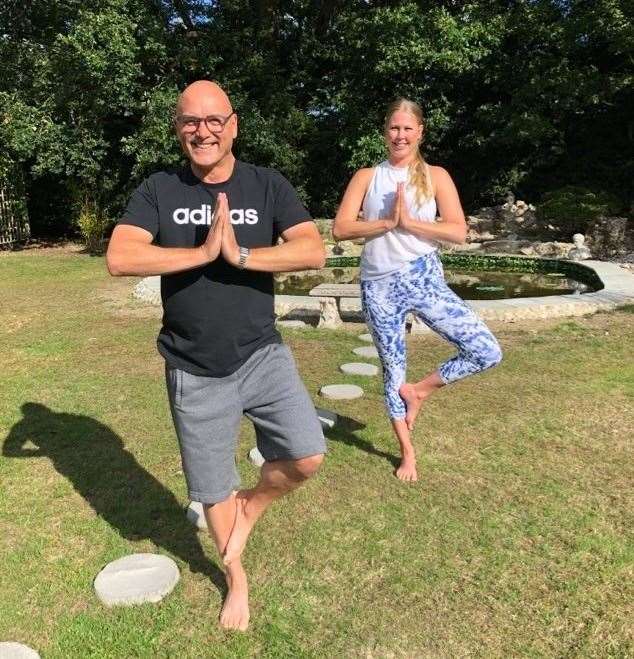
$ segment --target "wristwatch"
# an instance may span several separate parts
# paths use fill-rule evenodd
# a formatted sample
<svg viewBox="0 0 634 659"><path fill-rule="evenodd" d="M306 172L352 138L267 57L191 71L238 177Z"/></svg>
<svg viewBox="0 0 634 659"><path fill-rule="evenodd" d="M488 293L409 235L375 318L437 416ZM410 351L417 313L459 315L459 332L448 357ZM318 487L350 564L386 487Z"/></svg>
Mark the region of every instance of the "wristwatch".
<svg viewBox="0 0 634 659"><path fill-rule="evenodd" d="M246 247L240 246L239 249L239 260L237 266L240 269L244 269L246 266L246 262L248 257L250 253L250 249Z"/></svg>

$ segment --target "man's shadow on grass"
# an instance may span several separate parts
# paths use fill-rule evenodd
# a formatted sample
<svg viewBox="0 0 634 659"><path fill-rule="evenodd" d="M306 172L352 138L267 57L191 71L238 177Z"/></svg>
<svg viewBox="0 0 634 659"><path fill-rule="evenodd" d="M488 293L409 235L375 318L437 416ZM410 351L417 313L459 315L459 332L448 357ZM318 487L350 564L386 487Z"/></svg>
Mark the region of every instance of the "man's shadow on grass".
<svg viewBox="0 0 634 659"><path fill-rule="evenodd" d="M46 457L51 460L58 472L67 478L96 512L125 538L132 541L146 539L188 564L191 570L208 576L223 594L226 589L224 575L215 563L205 556L195 528L187 519L183 509L171 491L145 470L125 448L122 439L109 428L88 416L54 412L43 404L30 402L22 405L23 418L13 426L3 446L3 455L7 457L26 458Z"/></svg>
<svg viewBox="0 0 634 659"><path fill-rule="evenodd" d="M333 428L328 430L326 434L329 440L337 441L361 450L369 454L378 456L385 459L392 464L395 469L400 466L400 458L396 455L384 451L376 448L372 443L357 436L354 431L364 429L367 425L352 418L339 415L337 423Z"/></svg>

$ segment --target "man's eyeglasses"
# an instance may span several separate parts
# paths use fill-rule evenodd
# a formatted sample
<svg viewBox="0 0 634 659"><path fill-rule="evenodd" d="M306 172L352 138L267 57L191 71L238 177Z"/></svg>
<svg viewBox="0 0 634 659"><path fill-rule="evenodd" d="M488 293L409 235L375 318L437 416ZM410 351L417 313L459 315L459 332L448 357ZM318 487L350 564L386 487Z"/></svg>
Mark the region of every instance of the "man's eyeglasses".
<svg viewBox="0 0 634 659"><path fill-rule="evenodd" d="M219 115L210 115L203 118L194 116L184 115L180 115L175 118L176 123L184 133L193 133L199 130L202 121L211 133L218 133L222 132L226 124L235 113L233 110L229 115L225 116Z"/></svg>

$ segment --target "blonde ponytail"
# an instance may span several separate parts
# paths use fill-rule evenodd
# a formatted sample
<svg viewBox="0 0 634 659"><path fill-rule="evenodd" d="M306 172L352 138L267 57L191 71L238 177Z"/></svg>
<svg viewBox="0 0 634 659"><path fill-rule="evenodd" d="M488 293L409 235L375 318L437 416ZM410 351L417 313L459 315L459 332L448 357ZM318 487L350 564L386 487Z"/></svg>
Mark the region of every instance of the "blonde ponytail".
<svg viewBox="0 0 634 659"><path fill-rule="evenodd" d="M419 147L416 153L416 157L413 162L409 164L409 182L414 188L416 202L420 205L434 196L432 184L428 166L424 159ZM424 121L421 107L416 103L407 99L401 98L395 101L388 106L385 118L384 131L387 132L389 122L392 115L397 111L402 111L411 114L415 117L419 124L424 126Z"/></svg>

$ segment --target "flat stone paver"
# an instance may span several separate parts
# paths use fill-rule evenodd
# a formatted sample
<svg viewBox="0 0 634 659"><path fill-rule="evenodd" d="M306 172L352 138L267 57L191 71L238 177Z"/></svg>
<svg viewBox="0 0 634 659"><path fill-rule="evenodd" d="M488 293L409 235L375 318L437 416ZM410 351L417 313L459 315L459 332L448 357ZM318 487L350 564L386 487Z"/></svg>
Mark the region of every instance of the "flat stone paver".
<svg viewBox="0 0 634 659"><path fill-rule="evenodd" d="M365 333L358 336L358 338L362 341L368 343L373 343L373 339L371 334L367 333Z"/></svg>
<svg viewBox="0 0 634 659"><path fill-rule="evenodd" d="M378 373L378 367L374 364L355 362L342 364L339 368L342 372L349 375L370 376L376 376Z"/></svg>
<svg viewBox="0 0 634 659"><path fill-rule="evenodd" d="M353 349L353 353L361 357L368 358L378 358L379 356L376 347L372 346L364 346Z"/></svg>
<svg viewBox="0 0 634 659"><path fill-rule="evenodd" d="M336 424L338 420L337 414L328 410L322 408L316 407L316 411L319 419L321 423L323 430L327 430L333 428Z"/></svg>
<svg viewBox="0 0 634 659"><path fill-rule="evenodd" d="M248 455L249 460L255 467L260 467L264 464L265 460L259 450L256 446L251 449Z"/></svg>
<svg viewBox="0 0 634 659"><path fill-rule="evenodd" d="M0 659L40 659L40 655L33 649L21 643L8 641L6 642L0 642Z"/></svg>
<svg viewBox="0 0 634 659"><path fill-rule="evenodd" d="M95 591L100 600L108 607L119 605L132 605L150 602L158 602L171 592L180 579L180 574L176 563L170 558L164 555L147 553L140 553L126 556L110 563L96 576L94 583Z"/></svg>
<svg viewBox="0 0 634 659"><path fill-rule="evenodd" d="M325 385L319 390L319 394L324 397L334 400L348 400L362 397L364 393L362 388L358 386L349 384L335 384L331 385Z"/></svg>
<svg viewBox="0 0 634 659"><path fill-rule="evenodd" d="M198 528L202 530L207 529L207 524L205 516L203 510L203 503L196 501L191 501L186 511L186 515L189 520Z"/></svg>
<svg viewBox="0 0 634 659"><path fill-rule="evenodd" d="M159 306L162 304L160 292L160 276L150 276L142 279L133 289L133 294L135 297L155 306Z"/></svg>

